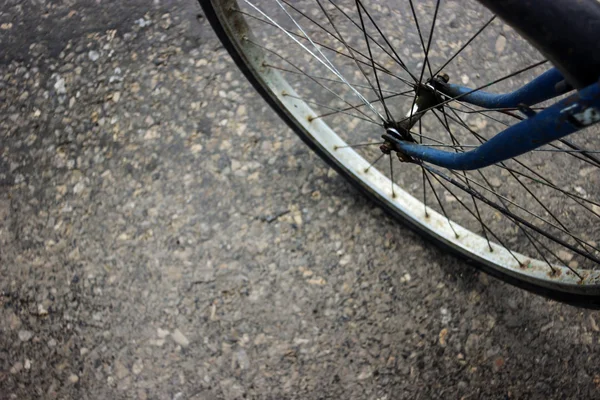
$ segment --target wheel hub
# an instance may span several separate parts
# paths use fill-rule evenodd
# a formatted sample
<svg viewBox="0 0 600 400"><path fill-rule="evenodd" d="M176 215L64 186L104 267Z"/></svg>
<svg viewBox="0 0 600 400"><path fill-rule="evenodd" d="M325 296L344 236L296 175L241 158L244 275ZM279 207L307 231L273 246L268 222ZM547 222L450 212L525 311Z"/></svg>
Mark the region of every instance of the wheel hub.
<svg viewBox="0 0 600 400"><path fill-rule="evenodd" d="M385 140L379 149L385 154L390 154L392 150L397 152L398 156L401 161L415 161L408 157L403 157L399 149L395 144L396 141L402 141L417 142L413 137L410 131L414 125L418 122L427 111L434 108L441 108L445 100L444 96L436 89L436 83L446 83L450 80L447 74L441 74L425 83L416 86L416 96L412 104L412 108L403 118L398 121L388 121L384 126L387 132L382 136Z"/></svg>

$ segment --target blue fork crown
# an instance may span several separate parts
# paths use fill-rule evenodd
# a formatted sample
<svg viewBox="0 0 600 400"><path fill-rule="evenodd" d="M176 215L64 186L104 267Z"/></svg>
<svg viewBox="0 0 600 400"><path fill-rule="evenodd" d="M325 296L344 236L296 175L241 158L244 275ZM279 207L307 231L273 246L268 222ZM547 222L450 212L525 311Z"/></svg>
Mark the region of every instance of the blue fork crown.
<svg viewBox="0 0 600 400"><path fill-rule="evenodd" d="M445 151L409 142L392 139L395 150L407 156L442 167L455 170L473 170L483 168L523 154L575 132L600 120L600 82L596 82L532 116L506 129L473 150L459 153ZM485 104L485 107L494 108L515 107L519 104L531 105L558 95L553 86L562 81L562 77L555 69L551 69L517 91L506 95L480 94L476 92L463 96L460 100L478 105Z"/></svg>

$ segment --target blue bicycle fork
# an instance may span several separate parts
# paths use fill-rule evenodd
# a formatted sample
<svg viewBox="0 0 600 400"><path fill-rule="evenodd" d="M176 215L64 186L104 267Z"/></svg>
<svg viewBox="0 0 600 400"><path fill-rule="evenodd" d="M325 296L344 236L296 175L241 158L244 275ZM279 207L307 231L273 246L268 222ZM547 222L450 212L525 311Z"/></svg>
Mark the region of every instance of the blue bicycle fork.
<svg viewBox="0 0 600 400"><path fill-rule="evenodd" d="M553 68L539 76L528 84L510 94L495 94L446 83L436 86L437 91L450 98L457 98L461 101L486 108L519 108L526 117L520 122L506 129L473 150L458 153L441 150L402 139L407 135L399 135L392 128L384 137L394 150L404 156L454 170L472 170L482 168L518 156L573 133L600 120L600 81L578 91L540 112L534 111L529 107L559 95L566 89L560 89L564 80L559 71ZM412 116L406 116L411 122L403 125L409 129L427 110L416 111L416 107L412 111Z"/></svg>

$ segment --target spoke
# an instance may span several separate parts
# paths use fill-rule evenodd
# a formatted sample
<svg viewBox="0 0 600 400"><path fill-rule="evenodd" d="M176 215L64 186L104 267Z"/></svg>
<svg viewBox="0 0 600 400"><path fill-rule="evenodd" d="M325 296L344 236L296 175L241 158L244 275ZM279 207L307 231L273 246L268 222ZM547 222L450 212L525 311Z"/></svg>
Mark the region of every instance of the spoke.
<svg viewBox="0 0 600 400"><path fill-rule="evenodd" d="M451 130L446 113L442 106L442 110L444 119L443 122L434 110L432 111L440 123L447 131L454 145L460 146L460 144ZM493 251L491 244L486 232L485 224L484 224L475 198L471 195L472 202L474 206L477 215L475 217L479 222L481 226L483 234L487 242L489 250ZM463 176L467 179L466 171L462 171ZM456 147L454 152L460 152ZM468 180L466 184L470 187Z"/></svg>
<svg viewBox="0 0 600 400"><path fill-rule="evenodd" d="M532 237L528 233L525 228L509 217L506 218L514 225L525 235L529 242L535 249L541 257L542 257L553 273L556 272L554 268L550 263L545 256L539 249L535 244ZM480 169L477 171L489 189L498 199L504 208L504 209L508 210L508 207L506 203L503 199L501 195L494 191L491 184ZM502 245L510 252L510 251L503 243ZM514 258L514 254L510 253Z"/></svg>
<svg viewBox="0 0 600 400"><path fill-rule="evenodd" d="M421 30L416 13L413 2L413 0L409 0L410 6L415 23L419 36L421 44L424 54L426 54L426 48ZM431 67L428 59L426 57L426 60L427 66L431 76L432 77L434 76L431 70Z"/></svg>
<svg viewBox="0 0 600 400"><path fill-rule="evenodd" d="M437 0L434 15L430 32L427 46L425 50L424 61L421 70L418 82L420 86L422 83L425 67L428 62L428 56L431 43L434 32L436 20L437 20L437 15L439 8L440 0ZM417 90L410 109L409 116L398 122L402 122L408 119L410 126L412 122L415 104L418 96L418 90ZM422 111L417 112L422 115ZM423 112L428 110L426 108ZM439 104L443 105L444 103Z"/></svg>
<svg viewBox="0 0 600 400"><path fill-rule="evenodd" d="M382 153L365 169L364 173L365 172L368 172L370 168L374 166L374 165L386 154Z"/></svg>
<svg viewBox="0 0 600 400"><path fill-rule="evenodd" d="M248 39L245 39L250 43L272 54L286 62L291 66L296 69L302 74L313 81L319 86L331 93L343 102L348 105L355 109L366 118L370 120L371 118L361 110L353 106L348 101L344 99L338 94L334 91L315 79L305 73L301 68L297 66L286 58L275 51L267 48L263 46Z"/></svg>
<svg viewBox="0 0 600 400"><path fill-rule="evenodd" d="M459 104L469 109L471 113L478 113L488 118L489 119L499 123L505 126L510 126L509 124L489 115L490 114L488 114L484 112L488 110L477 110L471 106L465 103L461 102L459 102ZM457 111L465 113L469 113L469 112L447 105L445 106L448 108ZM520 116L514 115L508 112L503 112L504 114L509 115L520 120L524 120Z"/></svg>
<svg viewBox="0 0 600 400"><path fill-rule="evenodd" d="M552 218L554 220L560 225L560 228L555 225L531 212L520 206L517 206L521 209L562 232L574 239L584 251L591 255L585 245L597 250L596 248L590 244L584 241L572 233L550 210L529 188L529 187L522 182L511 169L507 168L504 163L499 163L499 166L504 167L518 183ZM482 144L484 141L479 135L474 135ZM481 172L480 174L487 184L487 181ZM501 196L492 190L492 191L497 197ZM499 200L503 203L506 209L508 210L502 199ZM509 200L512 204L516 204ZM469 186L467 180L467 185Z"/></svg>
<svg viewBox="0 0 600 400"><path fill-rule="evenodd" d="M360 0L355 0L356 7L357 7L362 28L364 34L364 38L366 43L368 52L371 62L377 86L379 93L379 97L384 108L388 121L394 121L389 110L385 103L378 75L376 70L370 45L364 22L362 15L361 9L362 3L360 3ZM365 77L370 85L371 83L370 81L365 74ZM377 93L378 90L372 89Z"/></svg>
<svg viewBox="0 0 600 400"><path fill-rule="evenodd" d="M440 103L428 108L418 111L418 114L423 114L428 111L439 107L447 104L453 101L455 101L465 96L488 87L522 73L542 65L549 60L544 60L519 70L508 75L486 84L470 91L466 92L454 97L449 98ZM411 112L411 115L404 118L397 123L401 123L412 118L413 116Z"/></svg>
<svg viewBox="0 0 600 400"><path fill-rule="evenodd" d="M283 30L286 34L291 35L303 40L307 40L304 36L286 29L282 28L271 22L240 10L235 9L234 11L254 19L261 22L278 28ZM377 62L375 62L379 71L399 80L407 84L408 85L413 86L413 83L399 76L394 74ZM350 55L337 50L336 49L321 42L313 41L318 45L346 58L352 59L354 58ZM368 57L358 50L352 47L351 49L366 59L368 59ZM339 38L327 30L323 28L323 30L332 36L336 40L341 42ZM360 63L364 65L369 66L365 61L359 60Z"/></svg>
<svg viewBox="0 0 600 400"><path fill-rule="evenodd" d="M503 248L507 250L520 266L521 262L516 256L504 243L487 225L482 223L482 225L487 242L490 247L490 251L494 251L492 250L490 242L485 233L486 230L498 241ZM466 206L460 198L445 185L444 185L442 181L432 174L432 175L441 186L452 195L454 199L458 201L471 215L477 218L470 208Z"/></svg>
<svg viewBox="0 0 600 400"><path fill-rule="evenodd" d="M485 108L482 110L478 110L472 107L468 107L469 111L462 110L454 107L446 106L449 108L455 109L457 111L468 114L473 113L481 113L495 111L493 112L520 111L519 109L514 107L500 108ZM544 110L547 108L545 107L530 107L531 110L538 111ZM460 104L466 107L467 107L467 103L458 103ZM508 115L510 114L505 114Z"/></svg>
<svg viewBox="0 0 600 400"><path fill-rule="evenodd" d="M368 36L375 44L391 58L403 68L411 77L415 83L417 82L416 78L410 71L397 53L380 30L371 18L369 14L367 14L384 40L388 45L394 54L398 58L395 58L390 54L388 50L383 47L380 43L370 36ZM331 4L351 22L358 28L361 29L361 27L344 11L336 4L332 0L328 0Z"/></svg>
<svg viewBox="0 0 600 400"><path fill-rule="evenodd" d="M497 16L494 16L479 29L461 48L449 59L432 75L435 76L440 72L452 61L482 32L493 22L496 17Z"/></svg>
<svg viewBox="0 0 600 400"><path fill-rule="evenodd" d="M600 263L600 259L581 250L559 238L549 233L542 230L521 217L517 215L488 199L480 193L471 188L468 187L438 170L428 165L422 166L429 172L436 175L451 184L461 189L467 193L471 194L484 203L523 225L529 228L572 251L596 263Z"/></svg>
<svg viewBox="0 0 600 400"><path fill-rule="evenodd" d="M299 96L289 95L291 94L284 93L283 96L285 96L301 100L307 103L319 106L331 110L335 111L329 114L332 115L340 113L372 123L376 125L381 126L381 124L372 119L358 116L345 111L346 110L337 109L324 104L309 100L307 100ZM309 122L318 118L320 117L309 117Z"/></svg>
<svg viewBox="0 0 600 400"><path fill-rule="evenodd" d="M425 186L426 175L425 170L420 165L422 174L423 197L423 201L425 217L428 218L429 216L427 209L426 184ZM420 118L418 122L419 130L419 142L422 144L423 137L422 132L422 122Z"/></svg>
<svg viewBox="0 0 600 400"><path fill-rule="evenodd" d="M590 155L592 153L581 149L576 145L568 140L563 138L564 139L559 139L560 142L565 145L577 151L582 153L583 156L590 160L594 161L595 165L595 166L600 167L600 159L594 156Z"/></svg>
<svg viewBox="0 0 600 400"><path fill-rule="evenodd" d="M287 15L306 38L313 46L316 50L324 59L317 58L332 72L336 75L343 81L346 82L349 88L376 114L381 118L384 123L386 122L382 115L365 99L363 95L347 82L347 81L334 65L327 57L317 45L312 40L301 26L291 15L279 0L275 0L280 7ZM350 53L354 58L358 66L359 65L354 56L352 52ZM313 52L310 54L314 56ZM305 49L310 52L306 47Z"/></svg>
<svg viewBox="0 0 600 400"><path fill-rule="evenodd" d="M391 152L389 155L390 177L391 183L392 198L395 198L396 196L394 188L394 176L393 161L393 157Z"/></svg>
<svg viewBox="0 0 600 400"><path fill-rule="evenodd" d="M390 96L386 96L385 99L387 99L403 95L405 95L414 91L415 90L410 90L410 91L398 93ZM345 111L352 109L356 109L364 106L364 104L359 104L357 105L348 107L340 110ZM315 119L325 117L335 113L326 113L312 118ZM371 103L375 103L379 101L379 99L374 99L376 100L370 100Z"/></svg>
<svg viewBox="0 0 600 400"><path fill-rule="evenodd" d="M355 148L371 146L376 145L381 145L385 143L383 142L371 142L367 143L362 143L349 145L339 146L334 146L334 150L340 149L343 148Z"/></svg>
<svg viewBox="0 0 600 400"><path fill-rule="evenodd" d="M433 192L434 196L436 199L441 209L443 214L447 220L448 223L450 227L454 233L456 238L460 238L458 234L455 230L451 222L450 218L449 218L443 205L429 177L426 173L425 177L429 185L429 186Z"/></svg>
<svg viewBox="0 0 600 400"><path fill-rule="evenodd" d="M590 155L597 152L592 151L580 149L571 143L577 150L569 150L563 149L552 143L547 144L555 150L543 149L534 149L530 151L542 152L544 151L563 152L569 154L573 157L581 161L591 165L600 169L600 165L591 161L597 158ZM455 111L461 111L452 107L448 107L462 122L459 123L468 130L474 135L478 137L482 138L482 136L473 131L462 119ZM578 153L587 153L588 157L586 158L581 157ZM559 142L563 143L567 139L559 139ZM507 127L511 125L498 121ZM515 157L513 160L518 161ZM488 116L489 118L494 119L494 118ZM456 121L454 118L450 117L452 119ZM598 161L600 164L600 159Z"/></svg>
<svg viewBox="0 0 600 400"><path fill-rule="evenodd" d="M260 9L248 0L244 0L246 3L274 24L297 44L338 77L338 78L347 83L348 86L360 99L366 103L366 100L355 88L348 84L345 78L337 71L323 54L319 47L311 40L297 23L289 14L280 2L276 0L283 10L287 14L320 54L324 56L324 60L319 57L300 42L300 41L290 34ZM381 115L371 104L367 104L368 107L385 122L385 119Z"/></svg>
<svg viewBox="0 0 600 400"><path fill-rule="evenodd" d="M513 158L512 161L513 161L537 177L535 178L522 172L513 169L507 166L503 163L496 165L499 167L508 171L513 172L534 182L551 188L564 194L600 218L600 214L599 214L580 202L580 200L596 206L600 207L600 203L596 202L590 200L565 190L557 186L548 179L544 177L517 159ZM454 115L459 119L456 120L450 116L449 117L458 123L470 132L476 138L481 142L485 142L487 140L469 127L455 111L453 111Z"/></svg>
<svg viewBox="0 0 600 400"><path fill-rule="evenodd" d="M528 210L522 206L497 192L490 187L492 187L481 171L478 171L486 183L486 186L476 180L468 176L462 177L454 171L450 171L460 179L465 179L465 183L471 183L492 194L498 198L503 203L504 207L508 208L507 203L514 206L524 212L558 230L570 236L574 239L583 242L583 239L567 231L542 217L535 213ZM593 245L584 242L585 245L590 247L596 251L600 251L600 248L594 247Z"/></svg>
<svg viewBox="0 0 600 400"><path fill-rule="evenodd" d="M314 79L335 83L346 85L344 81L324 77L311 75L306 73L302 73L294 71L281 67L273 65L267 63L263 63L264 66L286 72L287 73L298 75L304 75L312 77ZM386 99L402 95L410 97L406 94L414 92L414 89L409 90L404 92L398 92L390 90L382 89L382 93L383 92L393 95L384 98ZM365 85L356 83L349 83L353 86L363 88L370 89L370 86ZM378 100L373 100L372 103Z"/></svg>
<svg viewBox="0 0 600 400"><path fill-rule="evenodd" d="M428 58L431 44L434 33L440 2L440 0L437 0L435 9L432 23L428 41L427 46L425 52L425 57L423 65L421 71L419 80L419 84L423 83L422 82L423 77L426 64L428 65L429 61Z"/></svg>

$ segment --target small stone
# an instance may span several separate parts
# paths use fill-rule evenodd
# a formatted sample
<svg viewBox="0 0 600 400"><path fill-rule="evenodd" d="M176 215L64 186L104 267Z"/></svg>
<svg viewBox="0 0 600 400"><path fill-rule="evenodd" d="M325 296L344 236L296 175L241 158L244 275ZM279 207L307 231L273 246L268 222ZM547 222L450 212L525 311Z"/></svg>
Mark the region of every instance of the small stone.
<svg viewBox="0 0 600 400"><path fill-rule="evenodd" d="M339 264L341 265L339 266L344 266L350 263L352 259L351 255L347 254L341 258Z"/></svg>
<svg viewBox="0 0 600 400"><path fill-rule="evenodd" d="M3 23L0 25L0 29L4 30L8 30L12 28L13 26L13 24L9 22L10 23Z"/></svg>
<svg viewBox="0 0 600 400"><path fill-rule="evenodd" d="M143 28L150 25L152 21L146 20L143 18L137 19L139 20L134 21L134 23L142 28Z"/></svg>
<svg viewBox="0 0 600 400"><path fill-rule="evenodd" d="M409 273L405 273L400 279L400 282L405 283L410 282L411 279L411 275Z"/></svg>
<svg viewBox="0 0 600 400"><path fill-rule="evenodd" d="M236 115L239 117L243 117L247 115L247 112L246 105L243 104L239 106L236 111Z"/></svg>
<svg viewBox="0 0 600 400"><path fill-rule="evenodd" d="M308 283L312 285L317 285L322 286L326 284L326 283L325 279L319 277L317 278L316 278L308 280Z"/></svg>
<svg viewBox="0 0 600 400"><path fill-rule="evenodd" d="M170 14L166 13L161 16L160 27L166 30L170 28L172 23L171 17Z"/></svg>
<svg viewBox="0 0 600 400"><path fill-rule="evenodd" d="M59 95L62 95L66 94L65 80L61 77L58 77L57 80L54 85L54 88Z"/></svg>
<svg viewBox="0 0 600 400"><path fill-rule="evenodd" d="M496 177L493 177L489 179L489 183L493 186L495 187L499 187L503 184L502 183L500 179Z"/></svg>
<svg viewBox="0 0 600 400"><path fill-rule="evenodd" d="M57 345L57 341L54 339L50 339L47 344L48 344L49 348L50 346L51 348L56 346Z"/></svg>
<svg viewBox="0 0 600 400"><path fill-rule="evenodd" d="M26 342L30 340L33 336L33 332L26 330L21 330L18 332L18 336L19 338L22 342Z"/></svg>
<svg viewBox="0 0 600 400"><path fill-rule="evenodd" d="M121 93L119 92L115 92L114 94L113 92L112 99L114 103L115 101L115 103L119 102L121 95Z"/></svg>
<svg viewBox="0 0 600 400"><path fill-rule="evenodd" d="M8 318L9 324L10 329L14 331L20 328L22 323L19 317L13 313L10 313Z"/></svg>
<svg viewBox="0 0 600 400"><path fill-rule="evenodd" d="M82 192L85 188L85 184L84 183L80 181L73 187L73 192L74 194L78 194Z"/></svg>
<svg viewBox="0 0 600 400"><path fill-rule="evenodd" d="M558 254L559 259L563 261L564 262L568 262L572 259L574 255L571 253L564 250L559 250L557 256Z"/></svg>
<svg viewBox="0 0 600 400"><path fill-rule="evenodd" d="M140 360L136 360L133 365L132 368L132 370L133 374L138 375L142 372L143 368L143 362Z"/></svg>
<svg viewBox="0 0 600 400"><path fill-rule="evenodd" d="M79 381L79 377L75 374L71 374L68 379L69 379L69 382L73 384L77 383Z"/></svg>
<svg viewBox="0 0 600 400"><path fill-rule="evenodd" d="M88 54L89 59L93 62L97 61L99 59L100 55L97 51L93 50L90 50Z"/></svg>
<svg viewBox="0 0 600 400"><path fill-rule="evenodd" d="M442 347L445 347L447 343L446 340L448 334L448 330L447 328L443 328L440 332L438 336L439 336L439 342Z"/></svg>
<svg viewBox="0 0 600 400"><path fill-rule="evenodd" d="M21 362L17 362L11 367L10 372L11 374L15 374L19 372L23 369L23 365Z"/></svg>
<svg viewBox="0 0 600 400"><path fill-rule="evenodd" d="M470 80L468 76L465 74L464 73L461 77L461 80L464 85L468 84Z"/></svg>
<svg viewBox="0 0 600 400"><path fill-rule="evenodd" d="M591 314L589 315L590 325L593 331L599 332L600 330L600 329L597 324L595 320Z"/></svg>
<svg viewBox="0 0 600 400"><path fill-rule="evenodd" d="M337 173L334 169L330 168L329 170L328 168L327 176L328 178L332 178L336 176L337 174Z"/></svg>
<svg viewBox="0 0 600 400"><path fill-rule="evenodd" d="M505 36L501 35L499 35L496 41L495 46L496 53L501 54L505 49L507 41Z"/></svg>
<svg viewBox="0 0 600 400"><path fill-rule="evenodd" d="M159 338L163 339L167 337L170 333L168 330L160 329L162 328L157 328L157 334Z"/></svg>
<svg viewBox="0 0 600 400"><path fill-rule="evenodd" d="M30 370L31 366L31 360L27 359L26 359L24 364L24 368L27 370Z"/></svg>
<svg viewBox="0 0 600 400"><path fill-rule="evenodd" d="M188 339L179 329L175 329L171 335L172 338L175 342L183 347L187 347L190 343Z"/></svg>
<svg viewBox="0 0 600 400"><path fill-rule="evenodd" d="M190 149L193 154L196 154L202 151L203 150L203 146L200 144L193 144Z"/></svg>
<svg viewBox="0 0 600 400"><path fill-rule="evenodd" d="M250 361L246 352L244 349L240 349L236 354L237 362L240 368L240 369L245 370L249 369L250 365Z"/></svg>
<svg viewBox="0 0 600 400"><path fill-rule="evenodd" d="M372 372L370 368L367 367L363 369L359 375L358 374L357 380L365 380L371 377L372 376Z"/></svg>
<svg viewBox="0 0 600 400"><path fill-rule="evenodd" d="M48 311L47 310L42 303L37 305L37 310L38 316L44 316L48 315Z"/></svg>

